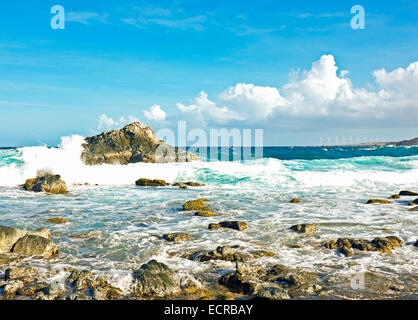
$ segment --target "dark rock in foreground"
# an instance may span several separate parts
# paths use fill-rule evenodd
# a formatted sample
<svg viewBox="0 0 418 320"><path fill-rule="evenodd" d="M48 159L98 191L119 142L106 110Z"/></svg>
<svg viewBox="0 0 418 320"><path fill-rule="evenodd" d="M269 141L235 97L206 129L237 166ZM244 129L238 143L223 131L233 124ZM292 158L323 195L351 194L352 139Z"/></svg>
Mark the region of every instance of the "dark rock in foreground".
<svg viewBox="0 0 418 320"><path fill-rule="evenodd" d="M176 296L185 293L191 293L201 289L193 279L185 279L172 270L166 265L155 260L152 260L147 263L142 265L139 269L133 272L134 282L135 289L134 287L135 294L142 298L166 298Z"/></svg>
<svg viewBox="0 0 418 320"><path fill-rule="evenodd" d="M59 175L45 174L35 178L26 180L25 184L23 186L24 190L28 191L41 192L49 193L54 194L66 194L68 191L65 182L64 183Z"/></svg>
<svg viewBox="0 0 418 320"><path fill-rule="evenodd" d="M290 297L286 290L293 290L294 293L306 291L314 294L319 288L313 284L317 279L317 275L311 272L303 271L297 269L293 270L287 268L281 265L276 265L265 269L260 266L243 262L236 262L236 272L225 274L219 279L219 283L227 287L233 292L246 294L256 298L273 299L289 299Z"/></svg>
<svg viewBox="0 0 418 320"><path fill-rule="evenodd" d="M136 281L136 287L135 289L137 293L143 296L156 297L163 297L170 296L179 292L178 280L176 273L163 263L160 263L155 260L152 260L147 263L142 265L138 270L134 271L134 278Z"/></svg>
<svg viewBox="0 0 418 320"><path fill-rule="evenodd" d="M131 163L143 162L154 163L183 162L198 160L197 154L191 152L187 152L179 148L172 147L157 139L152 129L139 122L134 122L119 130L106 131L96 136L85 138L86 143L82 145L84 149L80 157L84 163L88 165L113 164L120 164L125 165Z"/></svg>
<svg viewBox="0 0 418 320"><path fill-rule="evenodd" d="M138 186L154 186L152 187L161 186L166 186L168 185L166 181L165 180L151 179L150 179L143 178L139 179L134 183Z"/></svg>

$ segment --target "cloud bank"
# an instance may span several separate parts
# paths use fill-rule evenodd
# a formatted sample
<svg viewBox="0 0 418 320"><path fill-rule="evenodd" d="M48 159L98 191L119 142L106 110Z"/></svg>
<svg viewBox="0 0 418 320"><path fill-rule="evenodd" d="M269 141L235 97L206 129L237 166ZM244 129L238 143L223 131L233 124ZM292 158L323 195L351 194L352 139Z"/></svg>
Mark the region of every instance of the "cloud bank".
<svg viewBox="0 0 418 320"><path fill-rule="evenodd" d="M281 87L261 86L249 83L238 83L224 90L211 99L205 91L201 91L189 104L177 103L177 113L169 117L160 105L153 105L150 109L142 111L145 118L153 122L153 126L168 125L176 126L177 120L187 120L192 126L204 128L213 127L262 128L280 131L281 129L298 131L308 129L339 128L354 129L358 127L367 128L385 128L411 126L418 127L418 62L411 63L408 67L389 71L382 69L373 72L375 90L354 87L348 76L350 71L338 69L333 55L324 55L318 60L313 62L311 68L291 74L289 82ZM115 120L101 114L98 129L117 127L137 118L132 116Z"/></svg>
<svg viewBox="0 0 418 320"><path fill-rule="evenodd" d="M298 72L292 76L290 81L280 88L243 83L239 83L228 88L211 100L203 90L188 106L178 102L177 106L182 116L188 118L201 119L207 124L224 124L228 122L264 125L273 125L275 121L298 120L318 121L331 120L351 121L354 126L356 121L379 120L403 121L407 123L410 119L402 118L406 115L416 118L418 114L418 62L412 63L406 68L400 68L390 72L383 69L374 72L376 90L372 91L362 88L355 88L347 76L349 72L345 69L338 74L338 69L333 55L324 55L318 60L313 63L311 69Z"/></svg>

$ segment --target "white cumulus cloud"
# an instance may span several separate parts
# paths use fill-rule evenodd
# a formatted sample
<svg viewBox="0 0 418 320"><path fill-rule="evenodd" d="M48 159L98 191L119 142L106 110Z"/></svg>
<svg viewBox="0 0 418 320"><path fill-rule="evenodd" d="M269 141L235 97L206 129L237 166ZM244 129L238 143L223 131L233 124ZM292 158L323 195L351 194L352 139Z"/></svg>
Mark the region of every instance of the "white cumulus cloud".
<svg viewBox="0 0 418 320"><path fill-rule="evenodd" d="M240 121L246 124L255 123L261 124L274 123L274 120L289 121L305 119L318 121L319 120L329 121L334 119L344 121L351 120L354 125L356 121L376 120L403 121L418 117L418 62L412 63L406 68L400 68L390 72L383 69L375 71L374 75L377 89L355 88L348 76L350 71L344 70L339 72L333 55L324 55L314 62L309 70L299 71L291 77L288 83L280 88L250 84L240 83L228 88L217 96L213 101L209 99L207 94L203 91L194 99L192 104L188 106L178 103L178 108L183 116L196 119L204 119L205 123L224 124L230 122ZM404 119L407 114L409 119Z"/></svg>
<svg viewBox="0 0 418 320"><path fill-rule="evenodd" d="M143 113L145 117L149 120L156 121L162 121L166 119L167 115L163 110L162 110L160 105L154 105L148 110L143 110Z"/></svg>

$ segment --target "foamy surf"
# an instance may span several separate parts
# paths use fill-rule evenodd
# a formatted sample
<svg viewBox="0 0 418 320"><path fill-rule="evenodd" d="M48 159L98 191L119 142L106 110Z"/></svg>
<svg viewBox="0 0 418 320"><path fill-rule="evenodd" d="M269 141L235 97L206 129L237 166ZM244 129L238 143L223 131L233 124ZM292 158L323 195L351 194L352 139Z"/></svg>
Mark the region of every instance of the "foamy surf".
<svg viewBox="0 0 418 320"><path fill-rule="evenodd" d="M366 205L369 198L385 198L402 190L418 190L418 156L413 154L400 157L368 155L334 159L332 154L341 151L327 148L331 158L311 160L301 159L284 160L271 157L243 162L212 162L198 161L187 163L109 165L85 166L80 159L83 140L81 136L64 137L58 148L30 147L0 151L0 224L29 229L44 227L51 229L52 238L60 250L60 255L48 261L28 259L19 263L46 270L51 269L59 271L50 281L64 281L68 275L67 268L87 269L109 277L114 285L128 293L132 288L132 271L152 259L163 262L181 274L192 275L203 285L215 285L221 274L234 270L234 263L225 261L199 262L186 257L197 251L210 251L219 246L239 246L245 253L254 250L269 250L275 256L259 258L255 263L265 266L279 263L291 267L298 267L324 275L328 285L335 283L337 297L354 295L346 290L339 292L342 279L348 283L353 275L364 269L380 277L403 281L413 288L416 283L414 276L418 271L417 249L411 245L417 235L416 212L408 211L408 204L416 197L404 197L390 205ZM376 252L367 252L350 259L322 246L323 241L345 237L370 239L390 235L399 237L407 244L386 255ZM23 191L18 185L35 176L40 170L60 174L70 189L67 195L52 196ZM169 182L190 181L205 183L205 187L182 189L172 187L154 188L135 187L135 181L139 178L163 179ZM201 218L182 211L182 206L186 201L202 197L211 200L210 206L220 217ZM227 231L208 231L208 224L222 220L238 220L248 222L249 228L243 232ZM288 231L289 227L299 223L317 223L319 231L313 235L301 235ZM168 243L160 237L168 232L188 232L192 240L176 244ZM50 225L46 220L58 216L70 221L63 225ZM296 205L288 202L296 196L303 201ZM376 150L352 150L354 154Z"/></svg>

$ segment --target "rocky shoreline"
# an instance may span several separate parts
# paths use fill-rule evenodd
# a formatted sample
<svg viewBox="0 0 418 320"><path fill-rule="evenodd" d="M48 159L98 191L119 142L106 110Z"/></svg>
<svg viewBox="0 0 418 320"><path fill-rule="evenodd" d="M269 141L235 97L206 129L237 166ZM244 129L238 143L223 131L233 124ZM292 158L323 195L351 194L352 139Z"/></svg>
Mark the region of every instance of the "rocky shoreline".
<svg viewBox="0 0 418 320"><path fill-rule="evenodd" d="M368 272L364 274L365 287L360 292L352 288L353 274L334 276L332 272L314 271L310 268L276 263L273 259L281 255L280 249L295 252L309 246L325 255L330 254L344 263L340 266L329 265L330 269L340 268L344 269L356 264L356 258L368 255L376 257L394 257L406 246L418 251L418 239L412 243L404 240L402 234L394 235L388 229L375 229L386 232L369 238L334 237L330 239L322 233L323 224L319 221L299 221L295 224L272 225L267 227L299 239L297 243L282 244L279 251L277 242L269 246L249 243L246 247L241 244L248 242L244 235L253 232L256 222L234 217L217 209L216 200L211 200L210 191L205 199L199 192L206 184L186 180L170 183L164 180L138 177L132 181L132 188L140 189L150 193L161 188L170 190L187 189L178 193L187 195L194 193L193 197L174 208L170 214L200 221L199 229L190 229L187 223L176 225L175 230L169 230L156 236L161 243L174 249L168 249L167 254L206 268L204 272L186 272L157 259L149 259L131 268L128 289L123 290L113 283L111 279L99 272L78 266L52 268L56 257L63 254L53 239L57 228L66 229L72 217L45 217L45 222L51 226L51 230L44 228L30 230L0 226L0 300L94 300L145 299L265 299L273 300L292 299L417 299L418 277L400 274L396 279ZM81 157L85 165L116 164L127 164L139 162L189 162L197 159L197 155L167 145L157 139L152 129L139 123L133 123L121 129L103 133L86 139ZM43 193L47 197L72 197L71 191L58 173L38 172L37 176L28 180L20 187L27 192ZM418 209L418 192L403 190L388 197L370 199L361 205L405 208L405 214L414 214ZM182 244L193 242L197 233L209 233L214 236L210 247L182 249ZM290 197L281 201L293 208L299 208L310 200ZM72 234L71 238L89 241L96 238L100 231L94 230L87 233ZM225 245L221 239L232 234L232 239L242 239L240 245ZM47 270L39 268L39 263L50 266ZM77 253L77 247L70 249Z"/></svg>
<svg viewBox="0 0 418 320"><path fill-rule="evenodd" d="M217 280L210 282L190 274L179 273L160 261L150 260L132 271L132 281L129 292L125 292L114 286L106 276L97 275L92 270L68 268L64 271L67 275L64 281L51 281L54 277L54 273L41 273L29 264L19 265L20 261L29 259L50 259L59 252L59 248L51 239L51 231L44 228L34 231L0 226L0 273L0 289L1 299L60 300L92 300L145 299L267 299L275 300L288 299L343 299L351 289L340 285L350 280L324 280L324 276L306 269L276 264L268 266L259 265L257 261L262 258L275 257L275 253L267 249L250 251L236 246L217 246L214 250L183 253L182 258L203 263L226 262L235 264L235 270L220 275ZM318 250L332 250L343 259L352 259L359 254L366 254L371 251L381 254L396 255L397 248L407 245L418 246L418 240L413 243L406 243L400 238L393 235L370 240L345 238L331 239L319 243ZM218 216L218 223L208 223L208 232L220 232L224 229L239 233L252 229L248 222L225 219L211 208L211 200L203 198L186 201L179 212L205 218ZM408 298L416 296L415 289L370 273L371 288L364 298ZM58 176L46 175L27 180L23 188L28 191L51 193L57 184L64 195L68 194L65 184ZM134 183L141 188L157 188L189 186L202 187L203 184L188 182L170 184L163 180L152 180L141 178ZM416 192L402 191L389 197L391 201L384 199L371 199L365 203L369 205L404 205L395 201L404 197L418 196ZM302 223L288 227L288 232L310 235L321 233L320 225L313 223ZM175 244L190 241L193 237L185 227L182 232L174 232L161 235L161 240ZM60 217L48 218L49 223L64 224L69 221ZM293 199L289 202L297 205L305 200ZM27 186L42 185L42 188L34 189ZM418 197L413 203L418 205Z"/></svg>

